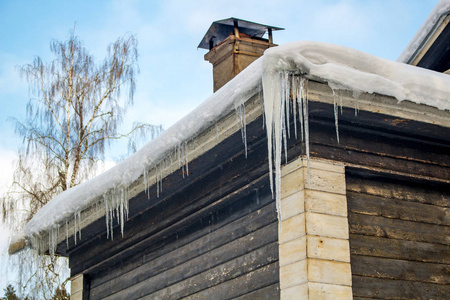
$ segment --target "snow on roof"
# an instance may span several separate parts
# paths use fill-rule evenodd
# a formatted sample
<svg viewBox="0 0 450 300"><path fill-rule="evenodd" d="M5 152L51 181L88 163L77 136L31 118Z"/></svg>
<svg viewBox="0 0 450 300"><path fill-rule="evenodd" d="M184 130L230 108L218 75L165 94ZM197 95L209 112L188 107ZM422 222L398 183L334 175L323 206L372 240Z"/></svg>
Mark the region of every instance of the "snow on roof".
<svg viewBox="0 0 450 300"><path fill-rule="evenodd" d="M398 101L407 100L445 110L450 110L450 76L373 56L350 48L318 42L295 42L268 49L263 56L252 64L193 111L130 157L104 173L58 195L37 212L30 222L24 228L23 236L17 237L16 241L27 237L31 237L50 230L63 223L80 211L88 208L113 191L126 188L146 172L152 169L177 147L189 141L254 95L260 87L262 74L274 74L278 72L289 71L304 75L310 79L326 82L334 89L345 89L357 92L377 93L395 97Z"/></svg>
<svg viewBox="0 0 450 300"><path fill-rule="evenodd" d="M442 21L444 17L450 13L450 0L440 0L433 10L422 25L408 45L398 58L397 61L405 63L411 63L424 46Z"/></svg>
<svg viewBox="0 0 450 300"><path fill-rule="evenodd" d="M247 100L260 88L261 70L261 60L250 66L217 92L212 95L194 110L131 156L107 171L92 179L61 193L40 209L24 228L24 236L30 236L49 229L57 224L62 223L68 218L73 217L75 213L94 205L98 198L112 190L128 187L147 171L153 168L175 149L184 143L189 141Z"/></svg>
<svg viewBox="0 0 450 300"><path fill-rule="evenodd" d="M344 89L356 92L376 93L394 97L399 101L408 100L419 104L423 104L443 110L450 110L450 76L437 72L378 57L353 49L341 46L318 42L294 42L266 50L263 65L264 72L270 72L291 71L305 74L311 79L327 82L333 89Z"/></svg>

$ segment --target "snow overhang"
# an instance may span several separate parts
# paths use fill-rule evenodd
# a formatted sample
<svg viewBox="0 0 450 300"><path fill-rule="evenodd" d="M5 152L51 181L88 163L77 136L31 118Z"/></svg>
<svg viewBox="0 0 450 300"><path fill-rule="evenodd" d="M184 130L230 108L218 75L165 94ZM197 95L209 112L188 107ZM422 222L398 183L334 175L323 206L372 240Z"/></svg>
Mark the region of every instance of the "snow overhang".
<svg viewBox="0 0 450 300"><path fill-rule="evenodd" d="M105 210L99 214L95 213L95 206L100 203L119 202L118 197L124 193L128 199L145 189L144 174L155 171L160 163L177 149L196 139L205 131L214 130L216 124L260 92L262 73L266 79L272 76L272 80L264 81L264 89L270 89L271 82L280 79L279 74L287 72L299 75L318 83L317 91L310 94L311 100L332 103L332 99L323 95L330 94L330 90L345 90L356 101L361 103L360 109L417 120L423 122L450 127L450 76L373 56L350 48L318 42L296 42L267 50L264 56L252 64L193 111L136 153L113 168L91 180L60 194L38 211L31 221L26 225L22 234L16 237L10 247L10 252L16 252L27 246L32 246L29 241L33 238L45 239L60 226L65 225L74 229L73 222L76 221L79 229L83 228L105 215ZM65 232L61 231L56 242L60 243L65 240ZM201 154L205 147L197 144L198 151L197 156ZM213 147L215 142L210 142L208 147ZM194 155L189 154L188 160L193 159ZM167 172L159 176L166 176L171 168ZM73 229L69 234L73 235Z"/></svg>

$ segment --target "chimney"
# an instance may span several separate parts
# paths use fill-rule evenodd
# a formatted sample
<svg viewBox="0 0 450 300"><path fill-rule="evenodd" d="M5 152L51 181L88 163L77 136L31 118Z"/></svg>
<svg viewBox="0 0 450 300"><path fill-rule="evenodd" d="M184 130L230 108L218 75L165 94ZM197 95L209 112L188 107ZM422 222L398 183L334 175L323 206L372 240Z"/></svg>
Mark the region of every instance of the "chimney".
<svg viewBox="0 0 450 300"><path fill-rule="evenodd" d="M264 25L235 18L231 18L213 22L209 29L198 46L198 48L208 49L210 51L203 57L213 65L214 93L259 57L262 56L265 50L270 47L277 46L273 41L272 32L276 30L285 30L282 28ZM262 38L267 31L268 38Z"/></svg>

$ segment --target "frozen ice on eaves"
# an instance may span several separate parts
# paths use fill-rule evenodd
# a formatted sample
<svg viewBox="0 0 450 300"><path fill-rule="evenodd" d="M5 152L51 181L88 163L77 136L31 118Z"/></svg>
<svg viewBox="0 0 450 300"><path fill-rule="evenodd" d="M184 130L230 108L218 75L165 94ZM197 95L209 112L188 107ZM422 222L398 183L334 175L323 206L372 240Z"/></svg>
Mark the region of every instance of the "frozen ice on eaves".
<svg viewBox="0 0 450 300"><path fill-rule="evenodd" d="M450 110L450 102L447 97L450 93L450 76L377 57L346 47L316 42L294 42L267 50L262 59L258 59L189 114L127 159L104 173L57 196L41 209L37 213L24 229L23 237L27 237L47 231L57 224L62 224L76 213L94 205L102 196L115 189L119 191L125 189L147 171L155 168L168 154L187 142L244 103L260 89L261 73L277 76L283 72L290 72L301 74L309 79L325 82L335 89L347 89L357 94L364 93L377 93L394 97L399 101L406 100L435 107L444 110ZM274 95L270 98L281 97L281 83L268 92ZM264 90L274 82L264 81ZM273 121L266 112L266 124ZM282 109L273 106L271 108L265 103L265 109Z"/></svg>

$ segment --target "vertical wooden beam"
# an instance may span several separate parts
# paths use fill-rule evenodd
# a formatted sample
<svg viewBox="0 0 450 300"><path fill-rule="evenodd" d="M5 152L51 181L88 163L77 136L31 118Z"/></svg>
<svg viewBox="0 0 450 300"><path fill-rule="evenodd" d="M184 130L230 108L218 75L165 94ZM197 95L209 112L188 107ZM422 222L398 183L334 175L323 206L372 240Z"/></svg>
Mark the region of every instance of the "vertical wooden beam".
<svg viewBox="0 0 450 300"><path fill-rule="evenodd" d="M89 298L89 283L86 276L83 274L79 274L69 279L71 280L71 289L70 294L71 292L70 299L73 300L85 300Z"/></svg>
<svg viewBox="0 0 450 300"><path fill-rule="evenodd" d="M268 30L268 40L269 44L273 44L273 39L272 28L269 27Z"/></svg>
<svg viewBox="0 0 450 300"><path fill-rule="evenodd" d="M281 192L281 223L279 229L279 254L281 299L352 299L352 281L350 263L350 255L345 178L345 169L343 165L329 161L314 159L310 159L310 174L304 158L300 158L283 167L282 171Z"/></svg>
<svg viewBox="0 0 450 300"><path fill-rule="evenodd" d="M71 299L74 300L83 300L83 292L84 282L84 278L83 274L79 274L71 278Z"/></svg>
<svg viewBox="0 0 450 300"><path fill-rule="evenodd" d="M237 37L235 38L240 38L238 26L238 21L236 20L233 21L234 27L234 35Z"/></svg>

